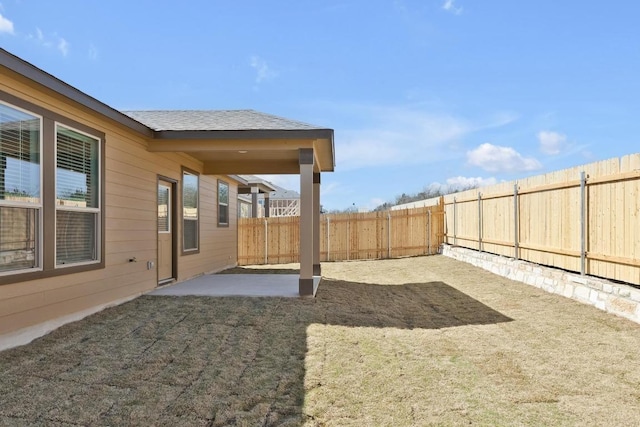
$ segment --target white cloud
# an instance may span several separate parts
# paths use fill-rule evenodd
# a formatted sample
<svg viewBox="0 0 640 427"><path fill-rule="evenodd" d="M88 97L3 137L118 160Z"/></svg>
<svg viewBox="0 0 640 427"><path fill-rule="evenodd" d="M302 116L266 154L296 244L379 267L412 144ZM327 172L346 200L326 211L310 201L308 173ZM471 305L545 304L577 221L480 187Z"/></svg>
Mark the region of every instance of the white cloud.
<svg viewBox="0 0 640 427"><path fill-rule="evenodd" d="M445 0L445 1L442 6L442 9L452 13L456 15L460 15L463 11L463 7L462 6L458 7L456 7L455 2L455 0Z"/></svg>
<svg viewBox="0 0 640 427"><path fill-rule="evenodd" d="M255 69L257 73L255 81L256 83L260 83L264 81L273 79L278 75L277 71L273 70L267 63L264 59L254 55L250 60L250 66Z"/></svg>
<svg viewBox="0 0 640 427"><path fill-rule="evenodd" d="M62 37L55 33L48 37L40 28L36 28L35 34L29 34L26 38L34 41L40 45L46 48L54 48L58 50L63 56L67 56L69 54L70 44Z"/></svg>
<svg viewBox="0 0 640 427"><path fill-rule="evenodd" d="M467 160L469 164L480 167L485 170L491 172L503 172L530 171L542 168L541 163L534 158L523 156L511 147L498 146L488 143L483 143L475 149L467 152Z"/></svg>
<svg viewBox="0 0 640 427"><path fill-rule="evenodd" d="M0 15L0 33L7 33L13 35L14 33L14 26L13 22L5 17L1 14Z"/></svg>
<svg viewBox="0 0 640 427"><path fill-rule="evenodd" d="M496 184L497 182L496 178L492 177L488 178L476 177L468 177L458 176L456 177L448 178L446 181L447 185L454 188L459 188L482 187Z"/></svg>
<svg viewBox="0 0 640 427"><path fill-rule="evenodd" d="M366 105L340 105L340 113L358 126L351 129L336 129L336 163L341 171L370 167L434 163L460 155L459 146L461 141L466 135L484 129L500 127L516 119L511 115L509 119L503 113L480 122L475 122L455 116L428 111L418 106L389 107Z"/></svg>
<svg viewBox="0 0 640 427"><path fill-rule="evenodd" d="M551 155L559 154L566 144L567 140L566 135L551 131L540 131L537 136L540 144L540 149L543 153Z"/></svg>
<svg viewBox="0 0 640 427"><path fill-rule="evenodd" d="M94 61L98 59L98 51L96 47L92 44L90 44L88 52L88 55L89 59Z"/></svg>
<svg viewBox="0 0 640 427"><path fill-rule="evenodd" d="M60 38L57 45L58 50L64 55L62 56L67 56L69 52L69 44L64 38Z"/></svg>

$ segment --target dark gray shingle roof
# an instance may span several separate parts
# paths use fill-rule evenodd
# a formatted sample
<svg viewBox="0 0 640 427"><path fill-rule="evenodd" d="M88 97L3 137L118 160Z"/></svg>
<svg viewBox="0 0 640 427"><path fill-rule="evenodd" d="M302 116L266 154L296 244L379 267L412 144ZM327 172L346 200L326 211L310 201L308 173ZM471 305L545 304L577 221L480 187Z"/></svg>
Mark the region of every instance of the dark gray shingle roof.
<svg viewBox="0 0 640 427"><path fill-rule="evenodd" d="M275 189L276 187L276 191L270 193L270 199L300 199L300 194L293 190L286 189L272 183L271 184Z"/></svg>
<svg viewBox="0 0 640 427"><path fill-rule="evenodd" d="M317 130L322 128L305 123L251 110L158 110L154 111L122 111L126 115L156 131L211 131L234 130Z"/></svg>

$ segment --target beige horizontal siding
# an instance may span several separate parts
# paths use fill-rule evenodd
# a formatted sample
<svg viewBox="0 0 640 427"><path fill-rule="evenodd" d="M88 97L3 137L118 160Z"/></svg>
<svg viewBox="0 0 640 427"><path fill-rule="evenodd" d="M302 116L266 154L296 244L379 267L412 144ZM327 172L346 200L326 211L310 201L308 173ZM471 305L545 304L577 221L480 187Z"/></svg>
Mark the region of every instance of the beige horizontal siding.
<svg viewBox="0 0 640 427"><path fill-rule="evenodd" d="M0 286L0 335L149 291L157 285L157 269L147 270L147 260L157 265L157 179L159 175L180 181L183 166L201 173L203 167L199 161L183 153L151 153L146 150L147 143L144 139L121 125L93 114L85 109L49 93L41 93L31 88L26 80L10 73L0 74L0 89L54 112L105 133L105 240L104 269ZM184 280L197 275L235 265L237 259L236 184L227 177L208 176L200 175L200 253L192 255L181 256L181 238L182 226L178 220L178 280ZM229 228L217 228L217 178L223 179L230 184ZM135 257L138 262L128 262Z"/></svg>

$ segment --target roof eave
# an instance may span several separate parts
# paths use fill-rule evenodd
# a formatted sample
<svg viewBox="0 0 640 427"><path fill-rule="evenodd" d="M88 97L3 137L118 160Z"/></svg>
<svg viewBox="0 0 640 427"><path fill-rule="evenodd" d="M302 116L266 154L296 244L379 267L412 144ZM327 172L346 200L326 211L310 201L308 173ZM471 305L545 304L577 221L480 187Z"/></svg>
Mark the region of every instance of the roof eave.
<svg viewBox="0 0 640 427"><path fill-rule="evenodd" d="M330 140L333 148L333 129L248 129L246 130L158 130L153 132L153 138L157 140L189 140L193 139L228 140L265 139L325 139Z"/></svg>

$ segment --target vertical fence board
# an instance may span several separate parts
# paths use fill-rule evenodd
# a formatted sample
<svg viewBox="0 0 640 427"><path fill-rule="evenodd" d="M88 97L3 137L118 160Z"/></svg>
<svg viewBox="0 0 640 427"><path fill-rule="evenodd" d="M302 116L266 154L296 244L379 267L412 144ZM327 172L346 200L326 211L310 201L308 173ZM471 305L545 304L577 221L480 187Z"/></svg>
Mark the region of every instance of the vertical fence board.
<svg viewBox="0 0 640 427"><path fill-rule="evenodd" d="M444 211L441 205L397 211L322 215L320 219L320 246L321 261L330 261L378 259L436 253L445 236L444 229ZM267 264L298 262L299 240L299 217L271 217L267 218L240 218L238 222L238 265L265 264L265 234L264 225L267 221ZM429 211L431 214L431 225L429 231L428 226Z"/></svg>

